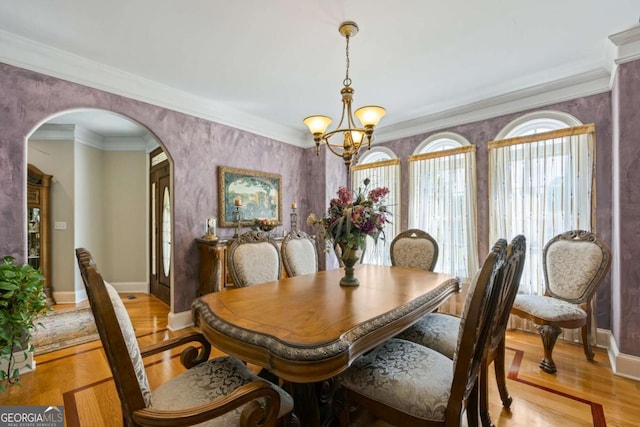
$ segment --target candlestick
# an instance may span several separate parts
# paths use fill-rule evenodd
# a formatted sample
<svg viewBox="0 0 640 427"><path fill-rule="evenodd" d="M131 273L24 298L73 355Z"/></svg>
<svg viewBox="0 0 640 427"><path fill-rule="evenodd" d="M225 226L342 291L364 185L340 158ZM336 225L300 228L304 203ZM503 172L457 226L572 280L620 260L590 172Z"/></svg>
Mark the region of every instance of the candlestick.
<svg viewBox="0 0 640 427"><path fill-rule="evenodd" d="M292 232L297 231L297 214L296 203L292 203L292 209L290 214L290 218L291 224L290 223L291 230Z"/></svg>
<svg viewBox="0 0 640 427"><path fill-rule="evenodd" d="M241 215L240 211L241 207L241 204L236 203L235 209L233 213L234 217L234 221L236 222L235 231L233 238L235 238L239 237L240 233L240 223ZM236 202L240 202L240 199L236 199Z"/></svg>

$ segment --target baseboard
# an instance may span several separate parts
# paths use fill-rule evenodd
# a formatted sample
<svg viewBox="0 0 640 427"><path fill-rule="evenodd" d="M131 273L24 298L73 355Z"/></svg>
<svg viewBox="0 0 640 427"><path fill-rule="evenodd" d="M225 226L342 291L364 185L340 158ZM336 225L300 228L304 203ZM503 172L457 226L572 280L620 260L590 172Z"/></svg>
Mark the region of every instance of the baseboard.
<svg viewBox="0 0 640 427"><path fill-rule="evenodd" d="M621 353L619 351L616 340L611 331L598 329L598 337L602 333L607 339L607 344L606 346L612 370L614 374L637 381L640 381L640 357Z"/></svg>
<svg viewBox="0 0 640 427"><path fill-rule="evenodd" d="M86 301L88 298L85 288L81 290L78 290L73 292L69 292L65 291L65 292L60 291L60 292L53 291L53 297L57 304L76 304L83 301Z"/></svg>
<svg viewBox="0 0 640 427"><path fill-rule="evenodd" d="M58 304L76 304L87 300L88 297L84 288L71 292L53 291L53 297ZM149 287L148 282L109 282L118 293L149 293Z"/></svg>
<svg viewBox="0 0 640 427"><path fill-rule="evenodd" d="M119 293L145 293L149 295L150 291L148 282L109 282L114 288Z"/></svg>
<svg viewBox="0 0 640 427"><path fill-rule="evenodd" d="M185 312L176 313L170 312L168 315L168 326L167 326L169 330L174 331L186 328L193 325L193 319L191 311L183 311Z"/></svg>

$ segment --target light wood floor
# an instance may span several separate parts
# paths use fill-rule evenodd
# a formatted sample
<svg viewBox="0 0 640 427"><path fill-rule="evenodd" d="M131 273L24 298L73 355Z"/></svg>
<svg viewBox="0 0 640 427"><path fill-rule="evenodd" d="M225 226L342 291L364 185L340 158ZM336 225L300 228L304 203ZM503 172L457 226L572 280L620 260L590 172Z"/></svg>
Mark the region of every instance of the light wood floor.
<svg viewBox="0 0 640 427"><path fill-rule="evenodd" d="M559 341L553 354L559 371L556 375L545 374L538 367L543 348L537 335L510 330L507 334L507 369L510 373L507 383L513 401L511 412L502 409L494 381L490 390L491 416L497 426L563 426L640 426L640 383L613 375L605 351L597 348L594 362L587 362L580 346ZM36 371L22 376L20 386L10 388L8 392L0 393L0 405L64 405L66 426L121 426L119 402L99 340L36 357ZM136 294L133 300L123 296L141 345L147 345L175 334L166 329L168 306L148 295ZM150 382L152 389L183 369L179 362L178 351L145 359ZM56 309L73 307L70 305L58 305Z"/></svg>

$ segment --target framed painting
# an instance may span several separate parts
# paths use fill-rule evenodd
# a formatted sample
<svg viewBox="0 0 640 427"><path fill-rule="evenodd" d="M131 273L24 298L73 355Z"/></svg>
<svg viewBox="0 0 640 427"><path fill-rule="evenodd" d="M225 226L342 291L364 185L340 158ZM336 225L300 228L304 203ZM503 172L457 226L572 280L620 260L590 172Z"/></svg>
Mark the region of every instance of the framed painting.
<svg viewBox="0 0 640 427"><path fill-rule="evenodd" d="M218 171L219 222L221 227L234 227L236 223L234 215L237 206L239 208L241 226L251 226L256 218L274 220L278 226L282 224L282 175L221 166Z"/></svg>

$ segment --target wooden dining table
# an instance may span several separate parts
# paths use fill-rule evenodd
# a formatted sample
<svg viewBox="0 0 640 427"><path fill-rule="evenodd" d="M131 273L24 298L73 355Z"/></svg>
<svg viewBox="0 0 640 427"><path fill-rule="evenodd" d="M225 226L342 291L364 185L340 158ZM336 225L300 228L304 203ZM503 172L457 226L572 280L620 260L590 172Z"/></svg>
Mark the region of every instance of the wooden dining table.
<svg viewBox="0 0 640 427"><path fill-rule="evenodd" d="M330 403L335 386L334 378L348 367L354 359L402 331L414 323L423 315L434 310L453 294L460 291L460 281L454 276L403 267L362 264L356 266L355 274L361 285L354 287L343 287L338 284L344 273L343 269L323 271L226 291L207 294L196 299L192 305L195 323L212 344L225 353L267 369L285 382L285 387L292 393L295 403L295 411L303 426L328 425L332 410Z"/></svg>

